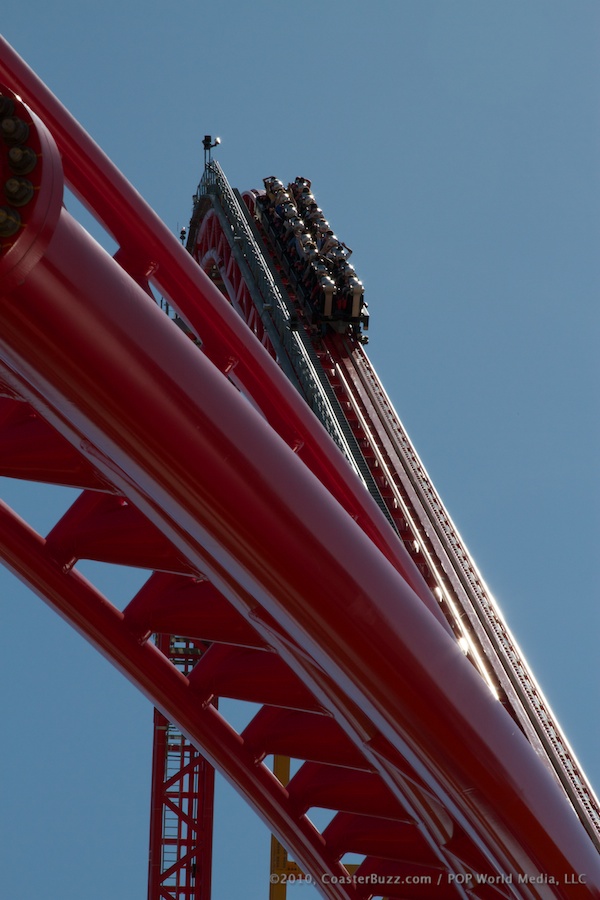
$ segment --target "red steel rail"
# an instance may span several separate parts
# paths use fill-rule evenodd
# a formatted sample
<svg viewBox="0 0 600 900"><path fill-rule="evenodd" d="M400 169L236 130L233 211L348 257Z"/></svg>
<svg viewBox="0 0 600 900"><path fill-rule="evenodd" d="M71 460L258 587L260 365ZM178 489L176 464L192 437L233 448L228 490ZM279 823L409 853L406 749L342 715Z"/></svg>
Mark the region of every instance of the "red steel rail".
<svg viewBox="0 0 600 900"><path fill-rule="evenodd" d="M440 608L469 657L565 789L595 845L600 850L600 809L598 801L505 622L431 481L364 350L361 338L352 329L346 334L311 327L306 317L306 300L302 300L303 289L271 227L255 202L258 191L247 191L242 198L263 229L264 253L271 256L271 265L281 273L280 287L296 308L300 328L303 321L319 360L320 375L332 387L339 402L339 414L356 438L356 452L360 453L372 478L372 489L379 494L399 535L440 604ZM210 257L203 245L214 229L202 227L198 236L198 259ZM212 237L222 261L229 256L223 246L232 228ZM229 283L235 265L230 252L227 267ZM222 192L231 192L221 172Z"/></svg>
<svg viewBox="0 0 600 900"><path fill-rule="evenodd" d="M339 419L355 438L354 451L347 445L347 452L359 455L361 469L371 474L371 489L378 495L398 533L429 586L469 659L478 669L565 790L596 847L600 850L600 810L593 792L483 580L442 503L364 351L361 338L353 330L343 335L312 327L298 279L264 216L258 215L263 237L254 229L254 237L248 235L243 212L218 165L210 162L201 184L192 219L188 249L223 285L247 323L268 347L278 318L268 321L275 306L289 305L298 330L304 328L316 354L314 377L329 385L335 394ZM256 215L256 191L247 191L242 198L251 214ZM290 343L275 334L273 353L281 358ZM275 292L261 279L261 268L270 269ZM266 304L260 294L266 292L274 300ZM256 256L262 257L262 263L253 264ZM248 270L242 279L240 266ZM315 390L311 383L307 396ZM249 291L246 279L254 285ZM206 208L209 200L215 209Z"/></svg>
<svg viewBox="0 0 600 900"><path fill-rule="evenodd" d="M458 897L600 897L600 860L561 790L431 609L431 596L393 533L327 435L309 415L268 354L179 245L10 49L1 45L3 79L41 114L60 144L68 181L97 213L121 246L116 261L102 251L60 206L63 180L60 160L48 131L15 96L15 109L39 139L36 195L23 207L22 228L4 241L0 264L0 349L5 475L79 485L85 491L44 539L4 506L0 511L0 548L6 564L113 661L246 797L327 897L415 896ZM80 557L158 569L122 614L76 571ZM213 644L187 676L147 639L154 632L181 634ZM219 695L261 703L261 708L242 734L235 733L211 703ZM140 283L152 276L202 341L202 353L159 310ZM273 752L304 761L285 788L262 761ZM306 815L315 806L337 811L331 823L321 834ZM365 856L352 880L341 862L350 851ZM240 384L262 414L238 393ZM10 174L6 154L2 158L3 178Z"/></svg>

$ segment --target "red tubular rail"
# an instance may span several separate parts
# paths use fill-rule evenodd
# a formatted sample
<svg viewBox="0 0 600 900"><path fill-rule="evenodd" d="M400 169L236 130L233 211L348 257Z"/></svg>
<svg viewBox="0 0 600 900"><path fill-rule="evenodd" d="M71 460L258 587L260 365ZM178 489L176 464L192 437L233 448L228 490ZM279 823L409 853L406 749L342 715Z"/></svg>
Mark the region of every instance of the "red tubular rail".
<svg viewBox="0 0 600 900"><path fill-rule="evenodd" d="M341 475L327 435L311 424L309 432L315 460L334 459L317 477L211 362L160 311L140 286L63 210L56 216L51 198L41 250L16 280L0 258L0 359L24 397L150 518L197 571L204 573L289 664L371 759L382 739L409 762L498 869L517 878L520 872L554 874L559 887L527 886L522 897L574 897L574 888L563 887L563 877L586 876L577 896L600 897L600 860L567 800L500 704L496 702L448 633L390 561L330 493L349 478L346 467ZM78 624L237 785L316 877L338 865L319 852L307 824L284 816L271 798L278 794L285 808L284 789L238 763L248 751L150 647L122 634L114 613L104 608L99 597L89 604L85 582L73 573L73 596L63 595L63 569L43 562L42 544L5 512L0 520L3 549L11 567ZM252 372L258 351L236 326L236 358L243 372ZM270 369L265 361L251 393L264 410L272 400ZM279 417L301 428L302 420L287 392L274 390ZM343 886L330 884L329 897L350 896ZM59 166L49 149L44 178ZM179 258L160 262L179 271ZM11 265L18 256L19 237L11 251Z"/></svg>
<svg viewBox="0 0 600 900"><path fill-rule="evenodd" d="M84 578L73 570L66 580L61 566L49 560L44 552L44 541L0 500L0 551L5 564L47 602L131 681L187 735L213 765L226 777L274 830L298 846L300 859L317 880L333 872L342 877L346 870L324 853L318 854L320 836L305 823L299 826L297 814L290 804L280 783L265 768L253 765L241 738L222 718L214 706L202 703L202 698L189 690L187 681L151 642L141 644L136 636L123 627L123 616ZM338 900L356 896L343 885L334 885L329 896Z"/></svg>
<svg viewBox="0 0 600 900"><path fill-rule="evenodd" d="M322 428L270 355L258 341L249 340L248 329L210 280L152 210L79 124L0 35L0 75L44 121L51 131L61 153L66 183L119 244L118 261L140 281L148 279L160 289L202 342L203 352L223 371L235 370L236 379L260 407L269 422L338 499L394 564L443 625L447 625L420 574L368 493L359 489L344 457L332 441L324 440Z"/></svg>

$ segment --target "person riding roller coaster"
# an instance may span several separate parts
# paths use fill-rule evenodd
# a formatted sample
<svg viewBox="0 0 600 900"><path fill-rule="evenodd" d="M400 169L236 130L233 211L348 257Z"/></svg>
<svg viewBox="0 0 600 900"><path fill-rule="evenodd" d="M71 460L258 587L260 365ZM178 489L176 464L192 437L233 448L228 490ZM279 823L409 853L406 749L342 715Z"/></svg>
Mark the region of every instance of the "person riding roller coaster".
<svg viewBox="0 0 600 900"><path fill-rule="evenodd" d="M324 327L328 325L337 331L352 331L359 337L362 329L367 330L369 317L364 295L364 288L353 267L348 261L352 251L337 238L316 201L308 179L298 177L286 187L278 178L271 176L264 179L265 192L258 200L257 209L265 215L276 241L276 248L299 285L311 321Z"/></svg>

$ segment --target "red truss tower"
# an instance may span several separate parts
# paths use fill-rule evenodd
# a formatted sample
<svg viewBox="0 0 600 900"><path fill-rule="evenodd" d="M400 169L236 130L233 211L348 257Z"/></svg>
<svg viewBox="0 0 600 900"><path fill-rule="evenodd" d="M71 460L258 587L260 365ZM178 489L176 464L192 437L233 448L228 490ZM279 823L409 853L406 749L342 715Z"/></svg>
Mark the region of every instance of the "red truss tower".
<svg viewBox="0 0 600 900"><path fill-rule="evenodd" d="M214 790L214 769L179 729L169 721L159 710L154 710L149 876L148 881L148 900L205 900L211 896L212 839ZM192 640L159 634L156 641L158 647L185 676L189 675L206 648Z"/></svg>

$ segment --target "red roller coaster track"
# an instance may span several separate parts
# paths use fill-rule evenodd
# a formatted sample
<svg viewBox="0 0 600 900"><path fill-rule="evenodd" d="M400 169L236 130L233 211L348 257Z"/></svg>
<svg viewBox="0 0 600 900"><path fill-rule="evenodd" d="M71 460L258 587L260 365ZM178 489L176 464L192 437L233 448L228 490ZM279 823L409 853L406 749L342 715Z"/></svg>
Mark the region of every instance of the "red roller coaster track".
<svg viewBox="0 0 600 900"><path fill-rule="evenodd" d="M250 803L327 897L545 898L600 897L600 862L594 838L526 735L461 650L424 577L344 457L266 349L207 276L40 81L4 42L0 46L3 110L0 164L8 202L0 219L0 435L2 474L78 487L83 493L45 538L3 505L0 510L0 551L7 565L120 669ZM147 568L155 572L122 613L78 572L76 562L85 557ZM119 249L112 259L61 206L67 184L116 240ZM148 638L154 633L184 636L206 650L184 671ZM241 734L228 724L213 703L220 696L255 701L261 709ZM286 786L263 763L270 753L290 756L302 763ZM160 291L196 336L202 351L157 307L149 285ZM308 815L315 806L337 812L322 833ZM36 159L26 173L14 148L27 144ZM364 859L352 878L342 862L349 852Z"/></svg>

